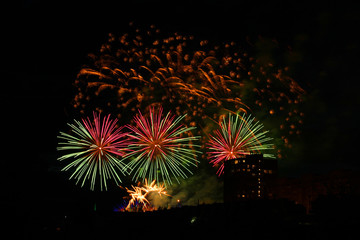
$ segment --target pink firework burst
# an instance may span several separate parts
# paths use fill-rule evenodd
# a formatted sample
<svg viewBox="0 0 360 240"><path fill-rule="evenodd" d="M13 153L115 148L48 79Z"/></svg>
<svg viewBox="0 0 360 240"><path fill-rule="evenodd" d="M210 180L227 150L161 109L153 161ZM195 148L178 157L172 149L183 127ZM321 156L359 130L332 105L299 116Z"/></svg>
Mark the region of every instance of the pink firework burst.
<svg viewBox="0 0 360 240"><path fill-rule="evenodd" d="M111 178L118 184L121 180L118 174L118 171L124 173L125 166L122 162L121 156L124 154L120 150L127 146L126 133L122 133L122 127L117 127L117 119L110 119L110 115L106 116L101 120L100 114L93 112L93 122L90 118L82 119L82 122L75 120L75 124L68 124L71 128L72 133L71 134L60 132L60 136L57 138L64 140L63 142L59 142L58 150L65 150L70 152L58 158L58 160L72 160L69 164L62 169L65 170L76 168L69 179L73 178L77 179L77 183L82 180L82 187L87 179L91 179L91 191L95 188L96 179L100 180L101 191L104 187L107 189L106 181Z"/></svg>
<svg viewBox="0 0 360 240"><path fill-rule="evenodd" d="M165 185L172 184L171 177L175 177L177 181L178 177L187 178L187 173L191 173L190 166L196 166L196 154L200 152L192 148L200 146L191 143L199 138L188 133L196 127L186 127L178 123L186 116L176 117L169 112L164 116L162 107L157 111L153 111L155 110L150 108L149 117L143 116L141 112L135 116L134 120L136 126L126 125L131 131L129 135L132 142L125 151L129 151L124 157L124 159L129 159L128 167L134 172L133 179L137 180L139 178L145 179L146 177L150 181L156 180L158 182L163 181Z"/></svg>
<svg viewBox="0 0 360 240"><path fill-rule="evenodd" d="M273 144L267 143L267 142L273 139L265 136L268 131L260 131L264 126L258 122L254 122L255 118L251 118L251 116L246 117L245 114L233 116L229 113L228 121L224 118L220 125L220 129L216 130L213 136L211 134L208 144L207 144L210 151L208 152L210 163L212 163L214 167L219 167L217 173L219 176L223 174L225 161L237 158L254 153L263 153L263 151L273 150ZM273 158L273 154L264 153L264 157Z"/></svg>

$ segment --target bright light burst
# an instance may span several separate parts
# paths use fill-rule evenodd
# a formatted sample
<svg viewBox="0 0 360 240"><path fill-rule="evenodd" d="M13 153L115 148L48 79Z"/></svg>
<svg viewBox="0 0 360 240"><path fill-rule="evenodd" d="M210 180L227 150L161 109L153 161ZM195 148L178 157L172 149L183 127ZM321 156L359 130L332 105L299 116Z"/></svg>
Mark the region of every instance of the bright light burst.
<svg viewBox="0 0 360 240"><path fill-rule="evenodd" d="M145 179L145 187L144 185L143 189L146 193L155 192L159 194L160 196L163 195L169 196L165 190L166 189L164 185L165 184L158 185L154 182L156 181L154 179L149 185L147 179Z"/></svg>
<svg viewBox="0 0 360 240"><path fill-rule="evenodd" d="M100 115L93 112L93 123L89 118L85 119L82 119L82 122L75 120L75 124L68 124L71 128L71 134L60 132L58 138L64 140L63 142L59 142L58 150L66 150L72 152L57 158L61 161L66 160L70 160L71 162L61 170L67 171L72 168L76 168L70 177L70 179L74 178L77 179L76 185L81 181L81 187L83 187L86 181L90 179L91 183L90 188L94 191L97 178L100 182L100 188L107 190L107 179L114 179L117 185L121 182L118 172L124 173L125 166L120 157L124 154L119 150L127 146L125 138L126 134L122 132L122 127L118 128L117 125L117 119L112 120L109 115L104 117L102 121Z"/></svg>
<svg viewBox="0 0 360 240"><path fill-rule="evenodd" d="M137 205L139 205L142 209L144 212L150 203L146 198L147 192L144 192L142 187L132 186L133 190L127 189L126 187L126 189L129 194L131 198L125 210L129 210L133 207Z"/></svg>
<svg viewBox="0 0 360 240"><path fill-rule="evenodd" d="M133 174L133 180L143 179L147 178L150 181L155 180L158 182L162 181L165 185L172 184L171 176L178 181L178 177L186 178L188 173L192 174L189 166L197 166L196 154L201 153L193 148L198 146L191 143L201 137L196 136L189 136L190 131L196 127L186 127L178 123L186 116L176 117L169 112L163 117L163 110L161 107L157 112L150 108L149 117L143 116L141 112L133 118L136 126L127 125L127 128L131 131L128 135L132 142L129 145L123 158L124 160L129 159L128 166Z"/></svg>
<svg viewBox="0 0 360 240"><path fill-rule="evenodd" d="M269 129L277 129L270 134L276 139L276 154L279 159L286 155L294 142L301 133L304 115L302 108L303 97L306 91L292 78L289 66L283 66L267 53L270 46L274 53L282 48L275 41L264 38L258 39L247 39L250 45L243 43L231 41L213 41L217 39L201 39L196 36L174 32L163 32L154 25L146 27L131 23L121 35L110 33L108 38L97 52L89 55L89 60L79 72L75 81L76 93L74 100L74 107L84 114L91 112L94 108L98 111L116 112L118 117L125 121L132 116L129 112L136 113L137 109L143 111L150 106L157 104L169 109L178 116L187 114L182 123L191 126L199 126L194 134L205 136L200 140L203 148L207 140L205 134L221 119L223 114L252 111L262 123L266 124Z"/></svg>
<svg viewBox="0 0 360 240"><path fill-rule="evenodd" d="M132 186L132 190L126 188L126 189L129 194L131 198L125 210L129 211L131 208L136 207L140 207L142 211L148 211L152 209L151 205L148 199L146 198L148 194L152 193L153 192L158 193L160 197L161 196L164 195L169 196L165 190L165 188L164 184L160 185L157 185L154 179L149 185L147 179L145 179L145 183L144 187L134 186Z"/></svg>
<svg viewBox="0 0 360 240"><path fill-rule="evenodd" d="M264 126L258 122L255 122L251 115L246 117L244 113L241 117L237 113L235 117L230 113L227 120L224 117L220 125L220 131L219 129L215 131L213 136L211 135L208 143L208 147L210 150L209 155L210 163L212 163L214 167L219 166L217 173L219 176L223 174L224 168L224 162L230 159L235 159L253 153L261 153L265 150L273 150L273 144L267 142L273 139L265 136L268 131L260 131ZM268 153L264 153L264 157L274 158L274 156Z"/></svg>

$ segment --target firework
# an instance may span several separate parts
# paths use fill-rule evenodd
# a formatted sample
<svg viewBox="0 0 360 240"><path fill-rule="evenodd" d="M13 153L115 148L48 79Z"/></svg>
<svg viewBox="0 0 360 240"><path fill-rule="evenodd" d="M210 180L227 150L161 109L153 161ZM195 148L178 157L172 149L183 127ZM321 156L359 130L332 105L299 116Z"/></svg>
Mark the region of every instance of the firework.
<svg viewBox="0 0 360 240"><path fill-rule="evenodd" d="M144 184L143 190L147 193L154 192L158 193L159 196L164 195L169 196L165 190L165 188L164 184L158 185L156 183L154 179L149 185L147 179L145 179L145 186Z"/></svg>
<svg viewBox="0 0 360 240"><path fill-rule="evenodd" d="M184 35L177 33L164 34L152 24L149 28L138 28L131 23L127 32L121 35L109 34L108 41L104 43L98 53L89 55L89 63L80 70L75 81L77 93L74 99L74 107L82 113L86 113L95 106L98 111L110 111L115 112L124 120L138 109L143 111L153 105L162 106L168 109L174 109L174 113L179 116L187 114L183 121L190 126L198 126L196 134L206 136L220 119L227 113L252 112L271 129L278 129L271 132L272 137L277 138L278 158L282 155L281 149L291 148L290 140L300 133L304 114L300 109L300 104L305 91L288 75L289 67L280 67L269 60L260 57L256 58L246 52L247 47L252 52L254 47L240 46L236 43L223 41L219 44L189 35ZM208 140L204 136L201 140L203 148Z"/></svg>
<svg viewBox="0 0 360 240"><path fill-rule="evenodd" d="M128 164L133 174L133 180L143 179L147 178L150 181L155 180L158 182L162 181L166 184L172 184L172 175L178 182L178 177L186 178L188 173L192 173L189 167L197 165L196 154L200 152L193 148L200 146L191 144L200 137L195 136L184 135L196 128L194 127L186 127L178 123L186 116L176 117L169 112L164 117L162 107L156 112L152 107L149 113L149 117L144 117L141 112L135 116L134 121L136 126L126 125L130 132L128 135L132 142L126 149L127 153L123 157L124 160L130 160Z"/></svg>
<svg viewBox="0 0 360 240"><path fill-rule="evenodd" d="M126 188L126 189L129 194L131 198L126 207L125 210L129 211L130 209L135 208L133 207L139 208L143 211L148 211L152 209L151 205L149 201L146 197L151 193L154 192L158 194L160 196L164 195L169 196L166 192L163 184L161 185L157 185L154 179L149 185L146 178L144 187L134 186L132 186L132 190Z"/></svg>
<svg viewBox="0 0 360 240"><path fill-rule="evenodd" d="M110 114L101 120L101 115L94 112L93 115L93 122L88 118L82 120L82 122L75 120L75 124L68 124L71 129L71 134L60 132L59 139L63 140L59 145L58 150L71 152L58 158L59 161L67 160L71 161L61 170L66 171L73 169L75 170L70 177L70 179L75 178L77 185L81 180L81 186L84 186L85 182L90 179L91 184L90 185L91 190L95 189L96 181L100 181L100 188L107 190L107 179L113 179L118 185L121 181L118 172L124 174L125 165L122 163L122 159L120 157L124 154L119 150L126 147L125 133L122 132L122 128L117 128L117 119L110 119Z"/></svg>
<svg viewBox="0 0 360 240"><path fill-rule="evenodd" d="M224 166L224 162L230 159L234 159L246 155L253 153L263 153L262 151L273 150L273 144L267 142L273 139L266 137L267 131L260 131L264 126L258 122L255 122L255 119L250 116L246 117L245 114L232 116L234 115L229 114L228 119L224 118L220 125L220 129L216 130L213 135L210 136L208 147L210 151L208 152L210 161L214 167L219 166L217 173L219 176L223 174ZM274 156L268 153L264 153L264 158L265 157L273 158Z"/></svg>
<svg viewBox="0 0 360 240"><path fill-rule="evenodd" d="M143 191L143 188L139 187L132 186L132 190L126 188L128 193L131 198L126 208L126 210L128 210L137 205L140 205L144 212L148 206L149 202L146 198L147 192Z"/></svg>

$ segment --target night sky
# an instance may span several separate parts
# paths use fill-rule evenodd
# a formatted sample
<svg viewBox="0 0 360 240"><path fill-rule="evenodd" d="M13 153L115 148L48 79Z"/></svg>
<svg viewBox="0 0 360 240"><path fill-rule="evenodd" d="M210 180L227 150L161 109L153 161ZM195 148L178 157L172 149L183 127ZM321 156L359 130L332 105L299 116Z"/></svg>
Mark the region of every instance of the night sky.
<svg viewBox="0 0 360 240"><path fill-rule="evenodd" d="M259 37L275 39L283 51L292 51L294 57L286 59L281 55L277 56L280 62L291 67L293 77L307 92L305 108L305 115L301 146L296 146L294 151L299 151L297 159L288 159L281 168L284 176L293 176L311 172L322 173L333 169L344 168L357 169L359 123L358 125L359 95L359 40L358 32L360 16L359 6L342 2L336 4L303 2L283 1L273 1L265 4L252 1L195 1L191 0L181 1L177 4L166 5L166 1L144 1L136 0L131 3L119 5L103 0L101 5L85 3L74 5L60 1L50 4L45 1L23 1L17 5L9 6L11 14L1 17L2 28L1 53L2 62L0 68L2 84L0 96L2 136L1 141L3 148L1 160L2 164L1 185L3 190L1 196L9 199L23 197L27 194L48 189L47 172L57 168L56 157L57 133L66 127L66 122L73 119L68 113L74 92L72 84L88 53L96 52L105 40L109 32L119 32L131 21L154 24L164 31L178 31L201 36L208 39L242 41Z"/></svg>

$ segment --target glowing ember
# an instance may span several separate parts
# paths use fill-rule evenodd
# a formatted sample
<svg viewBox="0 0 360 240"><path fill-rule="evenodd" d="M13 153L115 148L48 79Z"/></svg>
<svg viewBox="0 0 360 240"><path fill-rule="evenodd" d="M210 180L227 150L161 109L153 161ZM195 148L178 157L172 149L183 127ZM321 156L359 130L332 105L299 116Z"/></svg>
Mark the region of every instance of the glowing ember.
<svg viewBox="0 0 360 240"><path fill-rule="evenodd" d="M280 129L280 131L272 131L271 136L276 139L277 147L277 157L281 158L292 145L291 143L301 131L304 114L300 109L305 92L297 82L289 76L289 68L272 62L267 59L247 53L255 51L252 46L232 42L222 41L218 43L204 39L200 39L195 36L177 33L164 33L153 25L143 28L131 23L127 32L119 35L110 34L108 39L101 47L99 52L89 55L89 60L79 72L74 84L77 92L74 101L74 107L84 114L94 109L118 113L126 122L137 109L143 110L155 105L170 109L178 116L188 115L183 120L187 126L198 126L196 135L205 135L213 127L213 123L218 122L223 114L243 112L253 112L270 129ZM208 140L204 136L200 141L203 148ZM266 40L257 40L259 44L267 44Z"/></svg>

